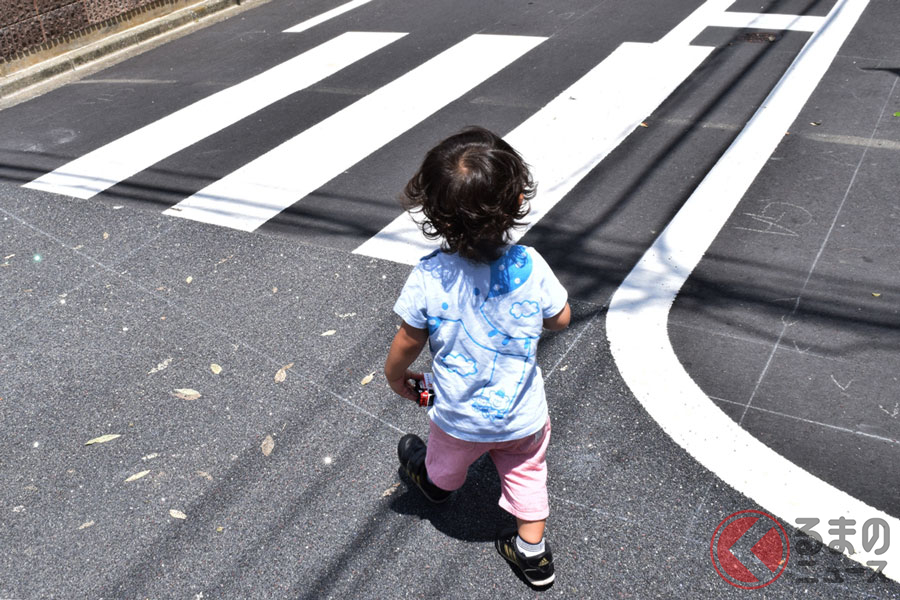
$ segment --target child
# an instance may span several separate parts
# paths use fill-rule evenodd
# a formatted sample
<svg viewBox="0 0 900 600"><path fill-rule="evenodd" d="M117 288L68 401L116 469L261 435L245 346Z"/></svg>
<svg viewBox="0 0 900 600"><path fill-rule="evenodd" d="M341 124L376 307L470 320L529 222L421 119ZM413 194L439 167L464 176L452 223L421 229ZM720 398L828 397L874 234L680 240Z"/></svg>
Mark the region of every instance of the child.
<svg viewBox="0 0 900 600"><path fill-rule="evenodd" d="M412 383L424 375L408 370L429 340L436 396L430 411L429 445L410 433L399 441L398 454L402 467L430 502L443 502L464 483L469 465L488 451L501 477L502 493L499 505L517 518L518 531L496 541L497 550L535 586L549 585L555 577L551 550L543 535L548 509L545 454L551 433L542 376L534 358L542 328L561 330L571 321L567 294L542 257L532 248L509 244L509 233L529 211L526 202L534 196L534 185L527 167L517 152L496 135L482 128L470 128L441 142L426 155L422 166L403 191L408 208L423 212L422 231L431 239L442 238L442 248L421 260L410 275L393 309L404 321L393 341L384 368L390 387L402 397L417 400Z"/></svg>

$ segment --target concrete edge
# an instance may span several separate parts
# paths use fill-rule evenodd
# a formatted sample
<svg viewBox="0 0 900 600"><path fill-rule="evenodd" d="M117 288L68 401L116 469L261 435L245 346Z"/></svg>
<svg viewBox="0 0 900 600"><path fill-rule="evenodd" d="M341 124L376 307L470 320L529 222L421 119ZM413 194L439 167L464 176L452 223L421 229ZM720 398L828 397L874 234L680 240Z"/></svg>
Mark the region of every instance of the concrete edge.
<svg viewBox="0 0 900 600"><path fill-rule="evenodd" d="M77 48L0 78L0 110L16 103L13 96L24 96L30 91L41 93L52 87L55 79L111 57L118 53L124 53L118 60L123 60L138 53L185 34L197 28L215 23L265 3L271 0L201 0L196 3L173 12ZM29 95L18 100L26 100Z"/></svg>

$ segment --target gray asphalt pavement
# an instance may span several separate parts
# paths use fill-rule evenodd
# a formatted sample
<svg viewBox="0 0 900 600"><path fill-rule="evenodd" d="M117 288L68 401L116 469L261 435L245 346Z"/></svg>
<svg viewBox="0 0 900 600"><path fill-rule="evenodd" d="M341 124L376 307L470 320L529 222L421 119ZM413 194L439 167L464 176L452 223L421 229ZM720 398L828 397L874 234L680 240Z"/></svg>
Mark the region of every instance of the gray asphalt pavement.
<svg viewBox="0 0 900 600"><path fill-rule="evenodd" d="M341 4L333 1L273 0L0 112L0 544L0 599L87 598L746 598L900 598L900 585L809 541L784 522L791 549L784 575L760 591L741 590L719 577L710 555L711 540L722 520L741 510L768 510L726 485L665 434L630 391L610 353L605 322L608 300L632 266L719 158L808 39L807 33L785 32L763 43L743 30L707 27L695 41L716 49L689 79L522 239L544 253L571 293L573 326L541 340L540 355L554 428L549 452L551 511L548 529L558 580L547 590L531 589L496 553L492 540L515 521L498 507L499 480L484 457L448 504L433 508L398 471L395 445L404 432L427 433L425 412L393 396L380 371L398 320L390 311L410 266L350 252L399 214L394 199L427 146L474 121L506 134L624 42L655 42L703 2L465 2L424 6L392 0L377 0L300 34L282 30ZM669 331L680 360L712 400L745 428L804 469L898 518L897 279L895 271L900 95L894 2L873 0L804 110L686 286L673 308ZM163 210L362 97L471 33L548 36L533 51L250 233L163 215ZM270 106L91 198L81 199L25 188L23 184L119 137L347 31L410 31L398 45ZM735 2L731 10L824 16L836 2ZM750 549L737 550L740 560L752 561Z"/></svg>

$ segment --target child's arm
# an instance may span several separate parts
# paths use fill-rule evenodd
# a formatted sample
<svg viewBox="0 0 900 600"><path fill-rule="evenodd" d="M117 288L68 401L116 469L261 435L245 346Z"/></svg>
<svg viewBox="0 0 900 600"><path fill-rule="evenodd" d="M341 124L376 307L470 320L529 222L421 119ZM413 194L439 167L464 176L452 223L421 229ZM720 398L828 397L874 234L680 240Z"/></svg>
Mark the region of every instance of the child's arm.
<svg viewBox="0 0 900 600"><path fill-rule="evenodd" d="M415 328L403 322L392 343L387 357L384 369L385 375L392 390L399 395L413 401L418 401L418 397L414 390L406 383L408 379L422 380L422 373L415 373L409 370L409 366L414 362L421 352L428 338L428 330Z"/></svg>
<svg viewBox="0 0 900 600"><path fill-rule="evenodd" d="M552 331L556 331L564 329L570 324L571 316L571 312L569 304L567 302L564 307L557 315L543 320L543 327Z"/></svg>

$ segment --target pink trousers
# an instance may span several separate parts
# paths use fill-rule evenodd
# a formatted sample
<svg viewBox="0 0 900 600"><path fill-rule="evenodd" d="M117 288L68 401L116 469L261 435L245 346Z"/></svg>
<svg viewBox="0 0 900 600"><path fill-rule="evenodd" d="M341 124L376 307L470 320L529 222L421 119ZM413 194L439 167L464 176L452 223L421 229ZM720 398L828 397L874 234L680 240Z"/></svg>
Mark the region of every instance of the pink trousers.
<svg viewBox="0 0 900 600"><path fill-rule="evenodd" d="M544 428L535 434L516 440L501 442L471 442L460 440L449 435L432 422L427 446L426 467L431 481L444 490L456 490L464 484L469 466L487 451L490 455L500 476L502 493L498 504L505 510L524 521L536 521L546 519L550 512L546 485L547 473L545 457L550 437L551 427L549 417Z"/></svg>

